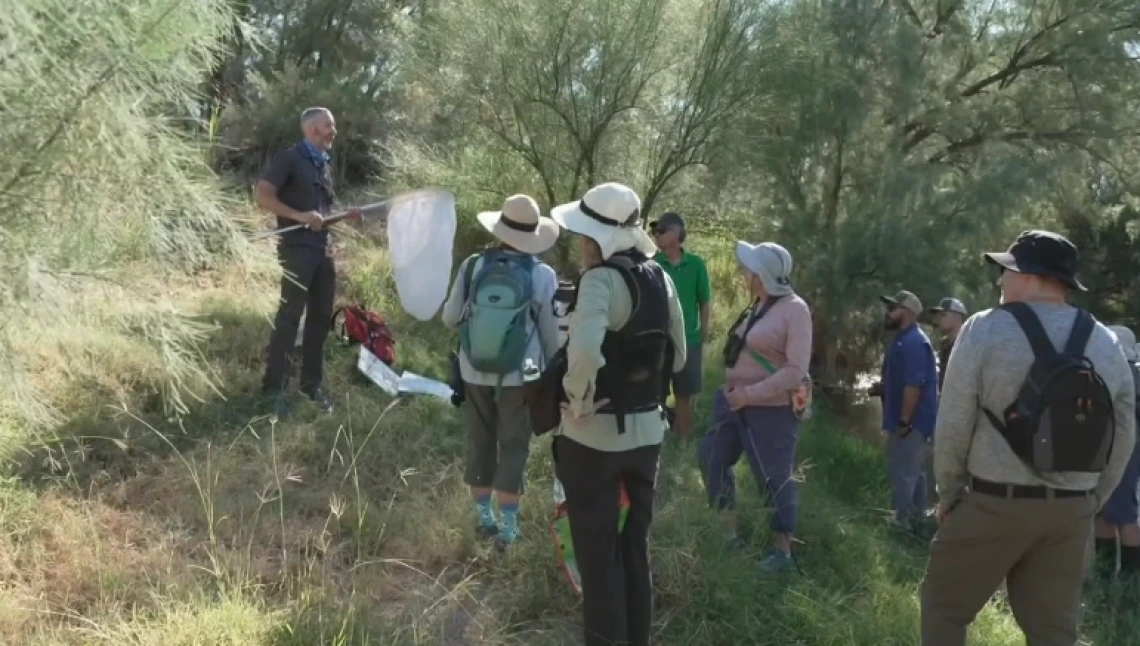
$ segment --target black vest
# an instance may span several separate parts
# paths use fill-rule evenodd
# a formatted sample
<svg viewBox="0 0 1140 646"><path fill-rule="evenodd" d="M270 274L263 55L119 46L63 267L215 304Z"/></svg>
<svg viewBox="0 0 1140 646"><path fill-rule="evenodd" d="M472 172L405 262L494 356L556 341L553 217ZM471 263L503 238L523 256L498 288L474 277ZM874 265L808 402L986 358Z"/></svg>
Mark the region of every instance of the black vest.
<svg viewBox="0 0 1140 646"><path fill-rule="evenodd" d="M600 267L612 267L622 276L631 296L632 307L630 318L622 328L616 331L607 331L600 349L607 363L599 370L596 380L595 401L608 399L610 403L598 409L599 413L616 415L619 433L624 433L624 415L658 410L663 402L663 384L668 368L665 363L669 342L669 322L668 292L663 269L650 258L633 250L616 253Z"/></svg>

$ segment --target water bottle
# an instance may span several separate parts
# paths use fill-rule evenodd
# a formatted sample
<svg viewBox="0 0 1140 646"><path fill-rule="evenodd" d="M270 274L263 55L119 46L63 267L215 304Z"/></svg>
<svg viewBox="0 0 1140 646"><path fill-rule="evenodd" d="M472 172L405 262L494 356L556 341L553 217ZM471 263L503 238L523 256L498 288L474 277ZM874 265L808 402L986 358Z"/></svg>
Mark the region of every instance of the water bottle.
<svg viewBox="0 0 1140 646"><path fill-rule="evenodd" d="M541 376L541 372L535 362L532 358L527 358L524 364L523 371L523 376L524 384L538 380Z"/></svg>
<svg viewBox="0 0 1140 646"><path fill-rule="evenodd" d="M553 484L553 496L555 507L562 505L565 501L565 495L563 487L560 481L555 477Z"/></svg>

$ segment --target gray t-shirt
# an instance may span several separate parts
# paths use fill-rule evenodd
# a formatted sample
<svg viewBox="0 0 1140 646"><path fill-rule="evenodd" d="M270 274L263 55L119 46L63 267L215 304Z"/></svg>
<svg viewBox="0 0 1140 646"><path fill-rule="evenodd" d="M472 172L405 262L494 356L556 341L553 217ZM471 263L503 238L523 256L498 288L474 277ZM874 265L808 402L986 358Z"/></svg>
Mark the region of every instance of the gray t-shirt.
<svg viewBox="0 0 1140 646"><path fill-rule="evenodd" d="M1085 490L1094 489L1100 506L1118 483L1132 452L1135 439L1135 394L1130 366L1108 328L1098 323L1084 352L1106 383L1114 403L1116 435L1108 465L1102 473L1057 472L1037 475L1019 459L982 411L982 406L999 416L1015 399L1034 358L1028 340L1013 316L1004 310L994 309L976 314L965 323L951 354L945 376L934 440L934 470L940 496L947 505L960 497L971 476L995 482L1031 485L1045 485L1062 489ZM1063 303L1030 303L1054 345L1060 348L1069 336L1077 310Z"/></svg>
<svg viewBox="0 0 1140 646"><path fill-rule="evenodd" d="M302 143L276 154L259 178L276 187L277 198L288 207L301 212L316 211L325 216L329 215L335 202L332 173L328 163L319 166L307 157ZM285 246L299 246L326 249L329 233L328 228L317 231L304 228L280 235L280 243ZM293 220L276 218L278 228L298 224Z"/></svg>

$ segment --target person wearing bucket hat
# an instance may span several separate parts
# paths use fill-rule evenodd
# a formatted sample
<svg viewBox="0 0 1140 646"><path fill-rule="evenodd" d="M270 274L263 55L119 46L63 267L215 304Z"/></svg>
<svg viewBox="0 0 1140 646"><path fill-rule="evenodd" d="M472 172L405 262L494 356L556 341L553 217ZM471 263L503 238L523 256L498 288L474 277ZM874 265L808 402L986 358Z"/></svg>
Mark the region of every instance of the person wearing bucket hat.
<svg viewBox="0 0 1140 646"><path fill-rule="evenodd" d="M698 458L710 504L722 513L726 541L737 548L741 544L736 531L734 467L742 455L746 456L755 480L760 483L774 510L768 526L773 534L773 547L763 556L762 569L771 573L795 566L791 546L796 526L797 492L794 477L796 447L800 419L793 407L792 393L802 387L807 376L812 347L812 315L806 302L795 293L791 283L792 257L784 247L768 241L758 244L736 242L735 254L752 302L728 330L724 351L725 385L714 394L712 426L698 444Z"/></svg>
<svg viewBox="0 0 1140 646"><path fill-rule="evenodd" d="M1119 542L1119 570L1122 575L1132 578L1140 577L1140 527L1137 523L1140 512L1137 489L1140 482L1140 443L1137 443L1119 483L1108 499L1097 518L1095 528L1095 551L1101 574L1110 575L1116 572L1118 546ZM1140 402L1140 354L1134 333L1127 327L1114 325L1109 326L1132 370L1134 389ZM1137 405L1137 419L1140 424L1140 404Z"/></svg>
<svg viewBox="0 0 1140 646"><path fill-rule="evenodd" d="M945 375L934 439L934 463L939 496L939 527L932 544L921 592L921 633L924 646L962 646L970 623L1005 579L1009 602L1029 644L1076 644L1083 586L1093 525L1090 520L1118 485L1132 456L1135 439L1135 387L1132 371L1112 333L1089 314L1066 303L1068 291L1082 289L1077 276L1077 249L1067 239L1049 231L1026 231L1005 252L985 254L985 262L1000 267L1001 306L970 316L961 330Z"/></svg>
<svg viewBox="0 0 1140 646"><path fill-rule="evenodd" d="M1029 230L1021 233L1017 239L1006 252L985 253L985 257L988 262L998 266L1004 271L1009 271L1026 276L1058 282L1068 288L1083 291L1087 291L1077 276L1078 252L1075 246L1065 237L1055 233L1041 230Z"/></svg>
<svg viewBox="0 0 1140 646"><path fill-rule="evenodd" d="M566 348L563 418L553 440L555 474L563 486L573 547L579 565L586 646L617 644L648 645L651 636L653 599L648 546L660 450L666 430L662 392L666 371L678 372L686 360L685 322L672 280L652 258L657 249L640 225L640 200L632 188L609 182L590 189L579 201L553 208L552 216L564 229L580 236L582 272L571 317ZM619 529L617 504L623 484L629 501L625 525ZM665 365L668 345L674 348L672 366Z"/></svg>
<svg viewBox="0 0 1140 646"><path fill-rule="evenodd" d="M477 214L478 223L499 240L499 244L462 261L442 312L444 325L460 330L459 366L465 398L468 435L465 481L470 487L477 517L476 532L480 537L495 538L498 547L505 547L518 539L517 515L520 495L523 489L532 431L524 394L522 369L530 364L541 370L558 350L558 325L553 303L558 284L555 270L535 257L551 248L559 236L559 226L541 214L537 203L527 195L511 195L500 210ZM498 507L498 520L492 508L492 492Z"/></svg>
<svg viewBox="0 0 1140 646"><path fill-rule="evenodd" d="M893 296L879 297L886 308L884 327L894 333L885 349L881 373L883 419L882 430L888 434L886 456L895 520L900 528L921 536L926 533L925 516L929 492L925 466L938 411L937 368L933 344L917 322L924 306L914 293L904 290Z"/></svg>

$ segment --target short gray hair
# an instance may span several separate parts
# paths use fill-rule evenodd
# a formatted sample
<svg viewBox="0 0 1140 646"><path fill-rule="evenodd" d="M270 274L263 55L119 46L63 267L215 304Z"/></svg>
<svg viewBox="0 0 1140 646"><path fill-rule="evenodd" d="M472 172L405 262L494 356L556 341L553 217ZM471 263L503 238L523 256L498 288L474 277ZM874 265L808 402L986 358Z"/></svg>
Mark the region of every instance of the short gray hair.
<svg viewBox="0 0 1140 646"><path fill-rule="evenodd" d="M300 122L302 127L317 117L323 114L328 115L330 118L332 115L331 111L325 107L315 106L307 108L301 113Z"/></svg>

